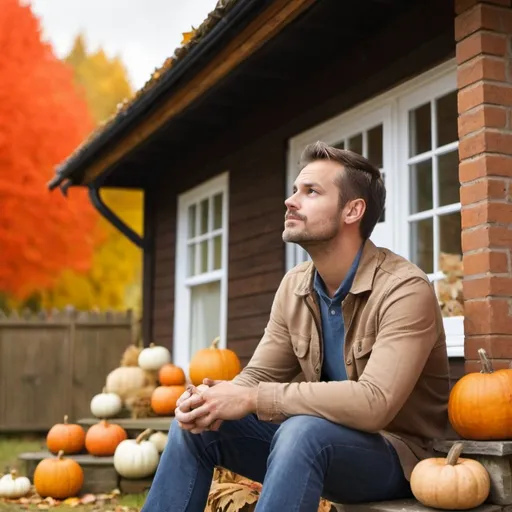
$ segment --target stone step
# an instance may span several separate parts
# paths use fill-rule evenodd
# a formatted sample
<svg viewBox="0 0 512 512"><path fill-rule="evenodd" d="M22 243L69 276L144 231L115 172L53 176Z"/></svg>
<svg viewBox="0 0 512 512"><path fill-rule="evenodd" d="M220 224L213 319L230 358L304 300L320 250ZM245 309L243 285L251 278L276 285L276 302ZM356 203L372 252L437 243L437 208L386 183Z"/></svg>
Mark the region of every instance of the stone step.
<svg viewBox="0 0 512 512"><path fill-rule="evenodd" d="M405 500L393 500L377 502L373 502L358 504L334 504L335 507L338 512L438 512L440 510L424 506L415 499L409 499ZM483 504L481 506L470 509L470 512L499 512L503 510L503 506Z"/></svg>
<svg viewBox="0 0 512 512"><path fill-rule="evenodd" d="M113 463L113 457L98 457L85 453L65 455L65 457L75 460L82 468L84 472L84 483L79 494L91 493L95 494L102 493L108 493L118 488L122 493L131 494L143 492L150 488L152 478L139 479L135 480L122 478L115 469ZM38 463L46 457L54 458L56 456L47 451L42 451L38 452L24 452L17 457L24 462L26 475L33 481L34 472Z"/></svg>
<svg viewBox="0 0 512 512"><path fill-rule="evenodd" d="M108 422L122 426L129 434L133 434L141 432L148 428L158 431L168 432L173 416L169 417L162 417L140 418L136 419L119 417L115 418L108 418ZM87 428L101 421L97 418L92 417L90 418L83 418L78 420L77 423L85 428Z"/></svg>

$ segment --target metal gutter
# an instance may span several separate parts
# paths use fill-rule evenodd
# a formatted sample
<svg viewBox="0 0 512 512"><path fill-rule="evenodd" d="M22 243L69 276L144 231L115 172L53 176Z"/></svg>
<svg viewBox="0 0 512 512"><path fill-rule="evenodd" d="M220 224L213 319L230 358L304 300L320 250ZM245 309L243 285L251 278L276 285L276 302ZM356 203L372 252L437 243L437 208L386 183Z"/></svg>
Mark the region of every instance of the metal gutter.
<svg viewBox="0 0 512 512"><path fill-rule="evenodd" d="M133 243L138 247L145 250L146 244L146 240L137 233L129 226L105 204L100 195L100 189L96 186L89 186L89 197L91 202L98 212Z"/></svg>
<svg viewBox="0 0 512 512"><path fill-rule="evenodd" d="M48 188L52 190L58 187L64 180L68 179L83 166L93 160L96 154L107 146L115 137L120 135L141 117L150 110L159 99L167 93L186 72L190 70L203 55L214 47L223 36L249 16L258 8L266 3L272 3L272 0L239 0L192 49L168 71L165 76L124 111L119 113L114 120L112 125L107 128L80 151L73 155L57 168L56 176L48 184Z"/></svg>

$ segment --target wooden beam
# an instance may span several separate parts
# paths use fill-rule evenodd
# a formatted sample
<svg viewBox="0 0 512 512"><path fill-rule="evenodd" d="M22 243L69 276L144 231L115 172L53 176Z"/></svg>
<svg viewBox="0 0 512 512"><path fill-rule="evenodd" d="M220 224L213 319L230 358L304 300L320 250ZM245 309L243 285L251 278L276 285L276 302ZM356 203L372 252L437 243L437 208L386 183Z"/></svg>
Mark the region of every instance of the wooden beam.
<svg viewBox="0 0 512 512"><path fill-rule="evenodd" d="M88 184L131 151L139 144L144 141L163 125L208 90L273 37L292 21L302 12L317 0L277 0L243 30L204 68L191 80L183 85L166 100L162 104L159 109L136 126L105 154L98 158L85 170L83 183Z"/></svg>

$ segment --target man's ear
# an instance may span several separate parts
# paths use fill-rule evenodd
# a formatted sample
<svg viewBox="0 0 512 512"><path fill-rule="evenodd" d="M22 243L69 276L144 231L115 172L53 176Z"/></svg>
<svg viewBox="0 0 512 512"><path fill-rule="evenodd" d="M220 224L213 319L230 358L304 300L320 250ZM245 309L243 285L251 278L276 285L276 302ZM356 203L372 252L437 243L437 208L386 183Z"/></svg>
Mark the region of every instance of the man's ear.
<svg viewBox="0 0 512 512"><path fill-rule="evenodd" d="M344 209L345 210L344 221L347 224L353 224L361 220L366 210L366 204L364 200L360 198L353 200L348 202Z"/></svg>

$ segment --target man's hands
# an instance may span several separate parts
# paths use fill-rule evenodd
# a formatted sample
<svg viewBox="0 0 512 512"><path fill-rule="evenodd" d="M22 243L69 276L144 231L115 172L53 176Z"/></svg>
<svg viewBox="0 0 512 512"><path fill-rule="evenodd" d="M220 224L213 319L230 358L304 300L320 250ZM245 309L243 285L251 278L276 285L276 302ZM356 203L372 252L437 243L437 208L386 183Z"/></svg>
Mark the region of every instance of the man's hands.
<svg viewBox="0 0 512 512"><path fill-rule="evenodd" d="M249 388L235 385L228 381L214 381L210 379L205 379L203 384L197 387L190 386L184 394L179 398L175 412L175 416L179 423L180 427L193 433L199 433L206 430L218 430L223 420L235 420L240 419L251 413L256 412L256 388Z"/></svg>

